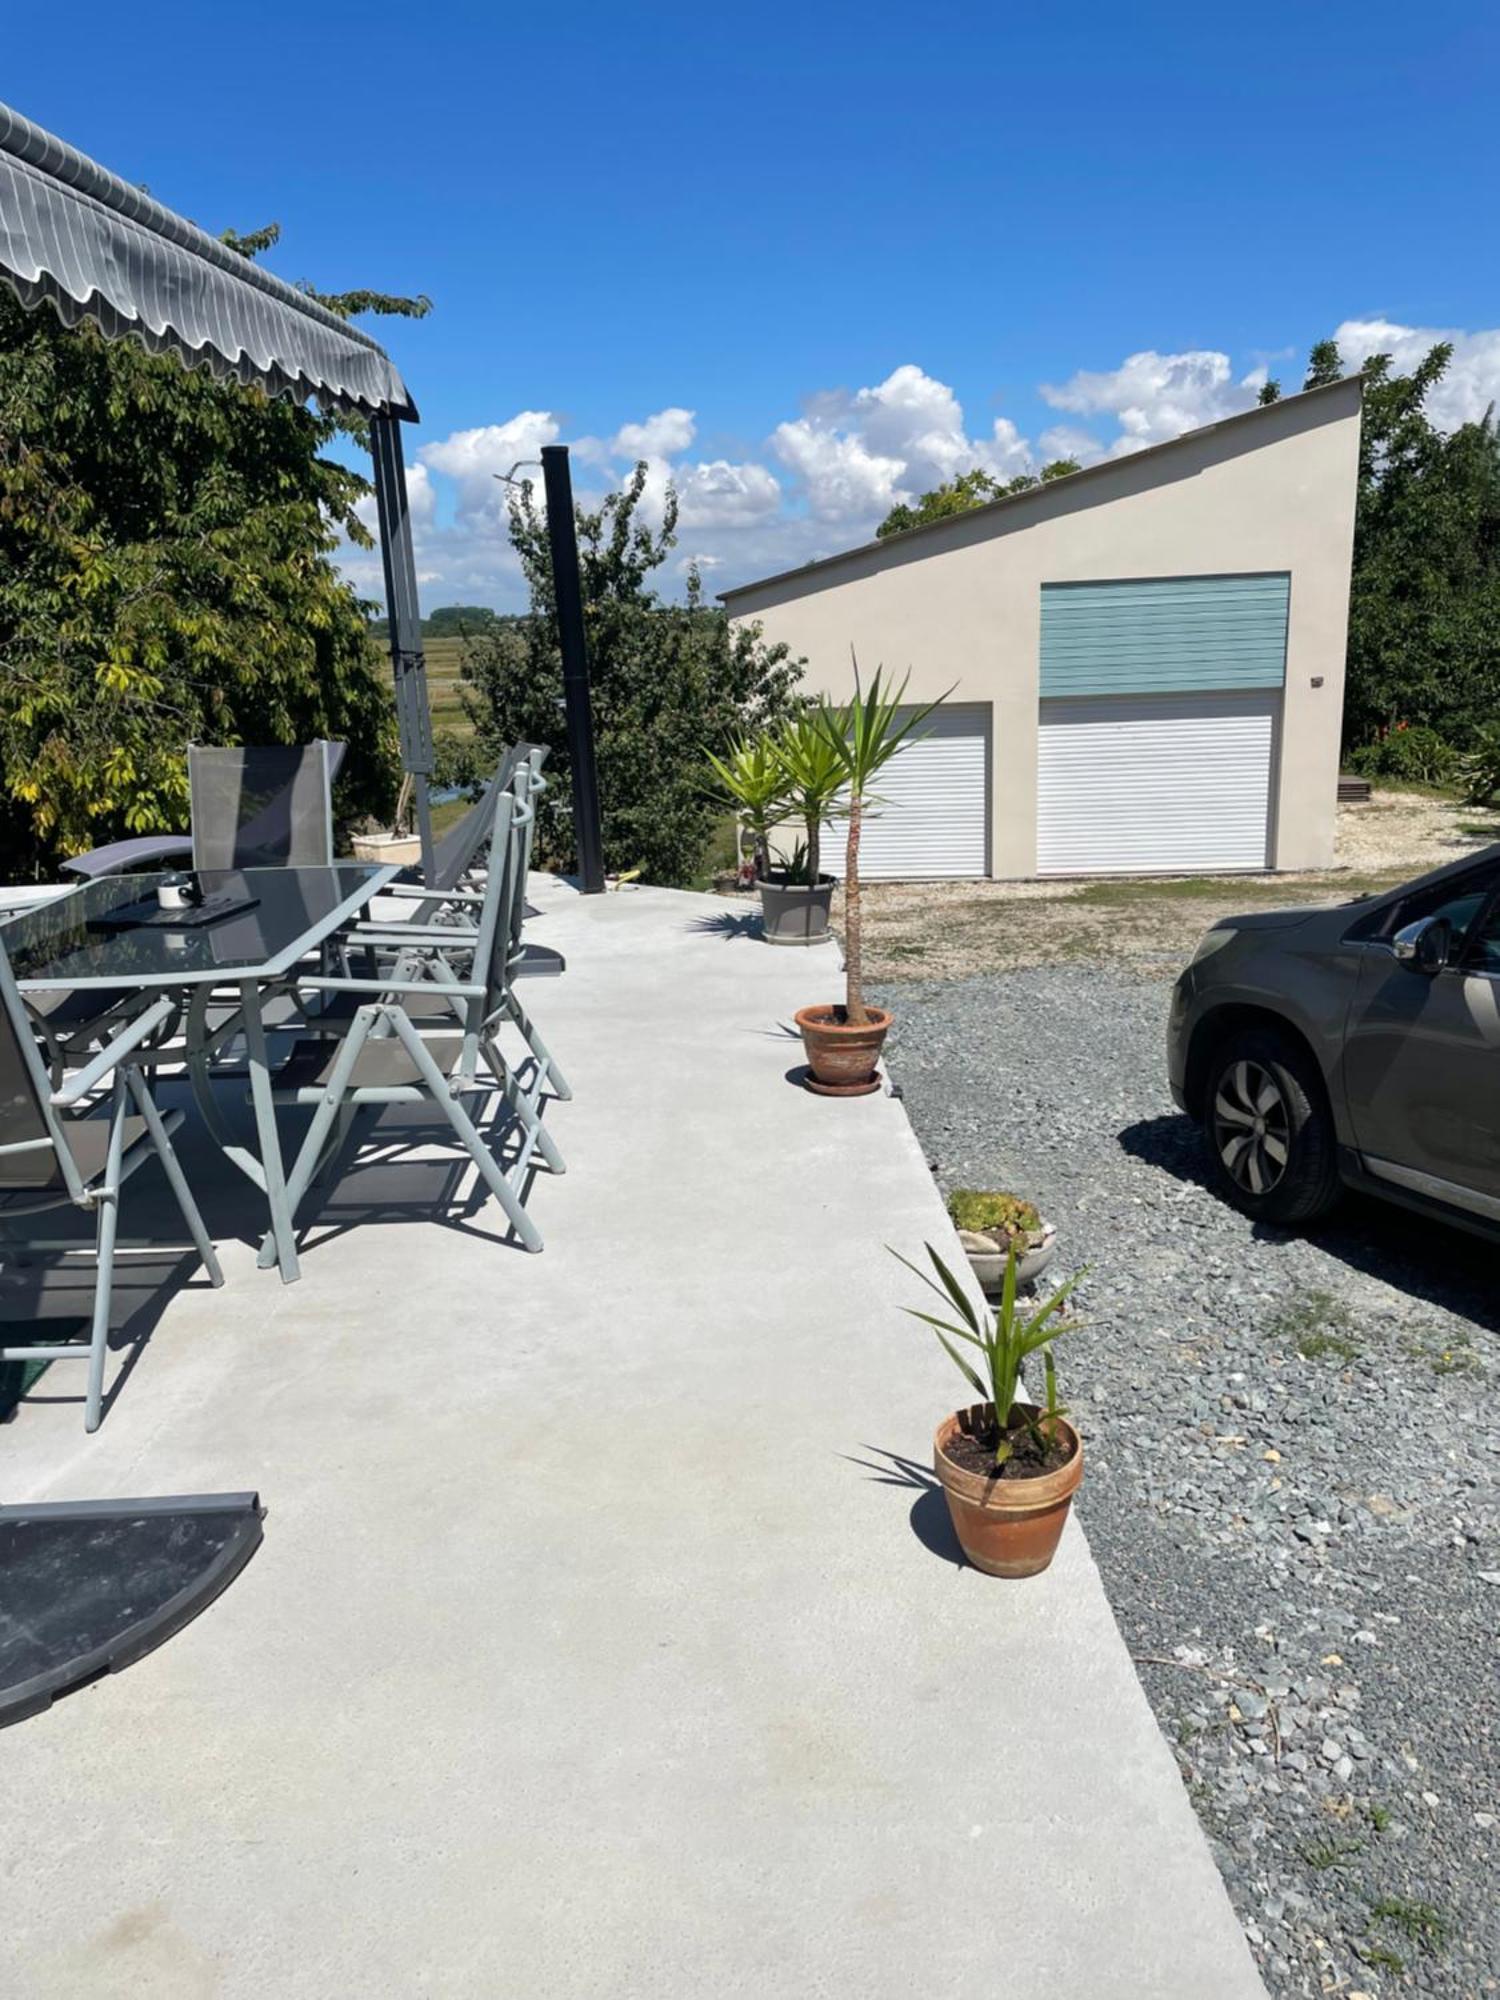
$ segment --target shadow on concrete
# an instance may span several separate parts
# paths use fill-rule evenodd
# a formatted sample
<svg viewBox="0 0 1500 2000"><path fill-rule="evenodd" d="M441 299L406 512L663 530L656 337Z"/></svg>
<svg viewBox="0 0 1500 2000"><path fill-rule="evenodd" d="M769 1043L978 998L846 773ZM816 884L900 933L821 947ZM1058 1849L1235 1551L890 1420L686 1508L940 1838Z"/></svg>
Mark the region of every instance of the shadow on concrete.
<svg viewBox="0 0 1500 2000"><path fill-rule="evenodd" d="M761 941L765 938L762 915L757 911L738 912L727 910L710 916L696 916L685 927L690 933L718 937L727 942L745 939Z"/></svg>
<svg viewBox="0 0 1500 2000"><path fill-rule="evenodd" d="M1353 1190L1346 1190L1335 1210L1301 1232L1246 1221L1256 1240L1284 1243L1298 1234L1356 1271L1494 1332L1500 1332L1500 1299L1493 1278L1495 1245L1458 1227ZM1210 1169L1206 1147L1194 1122L1181 1113L1141 1121L1120 1131L1119 1144L1130 1156L1223 1199Z"/></svg>
<svg viewBox="0 0 1500 2000"><path fill-rule="evenodd" d="M7 1340L17 1345L78 1342L79 1358L60 1358L36 1374L38 1364L0 1361L0 1423L11 1421L22 1405L73 1404L82 1409L86 1388L88 1347L97 1265L92 1255L66 1255L44 1250L29 1252L19 1243L0 1243L0 1318ZM172 1246L156 1250L120 1249L117 1253L110 1312L109 1351L101 1420L104 1424L139 1363L152 1336L173 1299L189 1288L210 1289L195 1249ZM140 1229L142 1203L122 1219L122 1241L131 1242ZM175 1232L164 1213L161 1232L165 1242L184 1235L179 1212ZM78 1233L79 1252L92 1243L93 1228L86 1224ZM54 1223L51 1235L57 1241L64 1232Z"/></svg>
<svg viewBox="0 0 1500 2000"><path fill-rule="evenodd" d="M873 1482L917 1493L908 1516L914 1536L930 1553L961 1569L967 1562L953 1528L945 1495L935 1473L925 1466L898 1453L871 1446L860 1447L871 1455L867 1459L843 1453L846 1461L866 1471Z"/></svg>

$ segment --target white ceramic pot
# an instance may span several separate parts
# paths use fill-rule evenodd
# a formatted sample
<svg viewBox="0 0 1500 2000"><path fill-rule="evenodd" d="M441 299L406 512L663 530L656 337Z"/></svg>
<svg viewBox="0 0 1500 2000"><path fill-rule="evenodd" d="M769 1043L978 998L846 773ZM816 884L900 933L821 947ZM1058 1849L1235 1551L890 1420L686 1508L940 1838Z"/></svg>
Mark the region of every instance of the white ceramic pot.
<svg viewBox="0 0 1500 2000"><path fill-rule="evenodd" d="M986 1293L998 1293L1003 1284L1007 1259L1006 1251L997 1247L993 1239L985 1233L960 1230L959 1235L977 1282ZM1043 1220L1040 1227L1041 1242L1035 1243L1019 1256L1017 1262L1017 1285L1032 1285L1051 1262L1055 1251L1056 1227Z"/></svg>

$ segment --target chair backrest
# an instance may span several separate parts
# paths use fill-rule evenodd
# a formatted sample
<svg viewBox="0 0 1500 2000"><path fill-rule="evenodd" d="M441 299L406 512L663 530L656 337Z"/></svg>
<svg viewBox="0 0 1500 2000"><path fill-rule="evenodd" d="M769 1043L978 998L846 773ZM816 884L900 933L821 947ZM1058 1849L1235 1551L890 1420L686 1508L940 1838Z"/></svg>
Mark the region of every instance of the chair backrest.
<svg viewBox="0 0 1500 2000"><path fill-rule="evenodd" d="M32 1026L0 934L0 1194L19 1189L36 1191L65 1186L71 1195L80 1195L83 1185L51 1098L51 1086L41 1058Z"/></svg>
<svg viewBox="0 0 1500 2000"><path fill-rule="evenodd" d="M427 886L437 890L449 891L457 888L492 836L497 801L510 787L517 767L527 753L528 745L517 744L506 750L495 772L476 801L435 846L433 872Z"/></svg>
<svg viewBox="0 0 1500 2000"><path fill-rule="evenodd" d="M526 890L531 861L538 803L547 788L541 773L548 754L546 746L527 746L529 754L516 773L513 787L520 810L512 818L511 843L515 850L504 886L507 963L513 965L521 953L527 904Z"/></svg>
<svg viewBox="0 0 1500 2000"><path fill-rule="evenodd" d="M545 788L539 772L547 753L544 747L522 746L529 754L521 756L513 768L510 785L497 801L484 894L478 922L474 966L484 968L486 1018L492 1017L503 1002L519 950L526 905L525 894L537 798Z"/></svg>
<svg viewBox="0 0 1500 2000"><path fill-rule="evenodd" d="M332 783L346 746L320 739L309 745L210 747L191 745L188 752L194 868L221 869L266 866L329 865L333 859Z"/></svg>

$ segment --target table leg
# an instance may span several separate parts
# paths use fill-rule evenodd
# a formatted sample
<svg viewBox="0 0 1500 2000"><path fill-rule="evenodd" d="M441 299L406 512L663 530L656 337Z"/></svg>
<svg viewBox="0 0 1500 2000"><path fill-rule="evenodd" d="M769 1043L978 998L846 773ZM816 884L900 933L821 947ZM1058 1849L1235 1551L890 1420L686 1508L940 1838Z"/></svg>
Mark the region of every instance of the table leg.
<svg viewBox="0 0 1500 2000"><path fill-rule="evenodd" d="M277 1126L261 1008L260 988L252 981L239 986L252 1099L258 1135L263 1181L270 1211L270 1235L284 1284L294 1282L300 1275Z"/></svg>

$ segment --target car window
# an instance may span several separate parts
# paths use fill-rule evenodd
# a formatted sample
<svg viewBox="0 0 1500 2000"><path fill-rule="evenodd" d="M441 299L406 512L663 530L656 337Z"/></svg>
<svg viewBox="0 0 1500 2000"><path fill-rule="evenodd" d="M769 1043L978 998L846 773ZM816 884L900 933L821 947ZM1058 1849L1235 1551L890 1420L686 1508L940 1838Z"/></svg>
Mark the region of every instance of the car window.
<svg viewBox="0 0 1500 2000"><path fill-rule="evenodd" d="M1350 938L1388 940L1406 926L1427 917L1446 917L1454 929L1453 957L1455 961L1468 940L1468 934L1493 892L1500 887L1500 859L1400 899L1363 919L1350 930Z"/></svg>
<svg viewBox="0 0 1500 2000"><path fill-rule="evenodd" d="M1496 898L1476 926L1471 927L1463 962L1466 969L1500 976L1500 898Z"/></svg>

